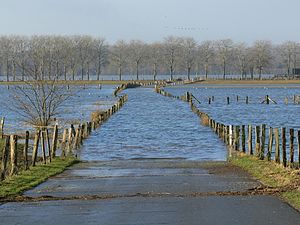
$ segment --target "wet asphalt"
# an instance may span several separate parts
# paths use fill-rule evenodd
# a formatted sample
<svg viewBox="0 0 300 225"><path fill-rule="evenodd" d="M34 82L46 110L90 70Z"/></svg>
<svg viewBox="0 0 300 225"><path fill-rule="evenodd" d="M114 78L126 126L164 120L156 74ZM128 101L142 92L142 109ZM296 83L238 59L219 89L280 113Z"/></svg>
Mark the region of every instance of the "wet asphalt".
<svg viewBox="0 0 300 225"><path fill-rule="evenodd" d="M165 224L174 225L178 224L187 225L192 224L217 225L254 224L291 225L299 224L300 218L300 213L273 195L253 192L256 188L263 187L260 183L250 177L243 171L224 162L200 162L175 159L149 159L147 160L130 160L85 162L75 165L59 175L49 179L50 180L23 194L33 198L29 201L4 203L0 207L0 224L41 224L45 225L74 224L110 224L114 225Z"/></svg>

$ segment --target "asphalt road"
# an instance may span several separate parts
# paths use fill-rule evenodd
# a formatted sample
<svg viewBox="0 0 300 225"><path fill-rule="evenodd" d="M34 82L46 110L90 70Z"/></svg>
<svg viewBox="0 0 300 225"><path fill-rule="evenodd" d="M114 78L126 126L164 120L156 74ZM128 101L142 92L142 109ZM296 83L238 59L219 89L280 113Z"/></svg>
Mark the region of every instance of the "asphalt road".
<svg viewBox="0 0 300 225"><path fill-rule="evenodd" d="M0 224L35 224L52 225L67 224L99 224L128 225L153 224L188 225L192 224L217 225L253 224L292 225L300 224L300 213L273 195L255 191L262 189L260 183L249 177L246 173L235 167L230 166L226 162L212 163L197 162L178 160L153 160L110 161L106 162L87 162L76 165L59 175L50 179L32 190L25 193L26 196L32 197L31 201L6 203L0 206Z"/></svg>

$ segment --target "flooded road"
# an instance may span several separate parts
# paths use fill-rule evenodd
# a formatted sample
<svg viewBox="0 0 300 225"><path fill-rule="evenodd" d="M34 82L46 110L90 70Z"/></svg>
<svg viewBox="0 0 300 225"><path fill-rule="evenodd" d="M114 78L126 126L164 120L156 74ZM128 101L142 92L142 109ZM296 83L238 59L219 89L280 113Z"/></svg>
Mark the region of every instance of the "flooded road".
<svg viewBox="0 0 300 225"><path fill-rule="evenodd" d="M129 96L129 100L123 108L105 123L85 141L83 146L79 154L82 160L100 160L123 159L175 158L179 158L191 160L225 160L227 155L226 147L210 129L201 125L198 117L192 113L188 104L178 100L166 98L153 92L153 88L138 88L125 91Z"/></svg>

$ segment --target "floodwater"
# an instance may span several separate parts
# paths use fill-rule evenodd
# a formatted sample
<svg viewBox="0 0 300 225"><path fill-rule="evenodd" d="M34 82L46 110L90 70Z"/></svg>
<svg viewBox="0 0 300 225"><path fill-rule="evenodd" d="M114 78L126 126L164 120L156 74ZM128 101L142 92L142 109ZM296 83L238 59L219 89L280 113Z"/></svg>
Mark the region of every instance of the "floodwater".
<svg viewBox="0 0 300 225"><path fill-rule="evenodd" d="M230 85L227 87L220 85L188 85L190 86L178 87L169 87L164 89L169 92L178 96L183 95L188 91L192 93L202 104L196 103L198 108L202 111L206 112L214 119L219 122L229 125L246 125L251 124L256 125L265 124L274 127L283 127L299 129L300 127L300 104L294 104L293 100L293 96L296 95L300 96L300 85L249 85ZM261 104L267 94L271 99L277 102L277 104ZM214 95L214 100L208 105L208 99L213 97ZM230 97L230 105L227 104L227 97ZM246 95L249 99L249 104L246 104ZM285 98L288 97L288 104L285 104ZM239 96L239 100L237 102L237 96Z"/></svg>
<svg viewBox="0 0 300 225"><path fill-rule="evenodd" d="M155 93L152 88L126 89L129 96L129 100L123 108L113 116L88 138L85 142L79 153L81 159L86 160L103 160L126 159L172 158L179 158L191 160L225 160L227 155L227 151L225 146L217 136L207 127L201 125L199 119L195 114L191 112L189 105L184 102L169 98L164 97Z"/></svg>
<svg viewBox="0 0 300 225"><path fill-rule="evenodd" d="M100 109L106 109L115 103L116 99L112 96L115 86L111 85L100 86L95 85L93 86L70 86L70 90L67 92L71 94L71 97L62 104L59 109L59 113L57 116L57 120L60 127L65 127L70 126L71 123L78 124L84 122L89 121L91 112ZM0 85L0 91L1 95L0 102L0 117L5 117L5 133L21 133L28 129L28 131L32 129L30 125L26 124L23 117L17 111L14 106L13 100L14 99L10 97L14 94L15 87L10 85L9 89L4 85ZM10 99L10 101L6 100Z"/></svg>

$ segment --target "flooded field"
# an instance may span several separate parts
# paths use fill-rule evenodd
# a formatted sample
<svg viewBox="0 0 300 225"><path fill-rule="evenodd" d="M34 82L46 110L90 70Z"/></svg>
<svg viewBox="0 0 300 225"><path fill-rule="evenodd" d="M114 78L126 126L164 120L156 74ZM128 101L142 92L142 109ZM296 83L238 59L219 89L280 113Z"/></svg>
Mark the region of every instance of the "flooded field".
<svg viewBox="0 0 300 225"><path fill-rule="evenodd" d="M293 104L293 95L300 95L300 85L288 85L284 86L276 85L232 85L225 87L221 85L188 85L190 86L178 87L170 87L166 88L166 91L178 96L186 93L187 91L192 93L196 98L200 100L201 104L198 104L198 108L203 111L208 113L212 118L221 123L233 125L245 125L249 124L258 125L265 123L269 126L276 127L281 127L300 128L300 104ZM267 105L261 103L266 95L268 95L274 100L279 104L271 104ZM208 100L214 96L214 100L208 105ZM249 104L246 104L246 96L249 96ZM227 104L227 97L230 97L230 105ZM285 104L285 98L288 97L288 104ZM237 102L237 96L239 96L239 101Z"/></svg>
<svg viewBox="0 0 300 225"><path fill-rule="evenodd" d="M65 126L71 123L77 123L86 121L90 119L90 115L92 111L99 109L105 109L112 105L116 99L112 95L115 86L105 85L100 88L97 86L70 86L71 97L64 102L59 109L60 113L57 117L58 122L60 126ZM13 100L11 97L14 92L14 86L10 86L9 90L7 87L8 86L0 85L0 91L1 95L0 102L0 117L5 117L5 133L22 132L27 129L31 128L24 120L16 110L14 106ZM10 101L6 100L10 99Z"/></svg>

